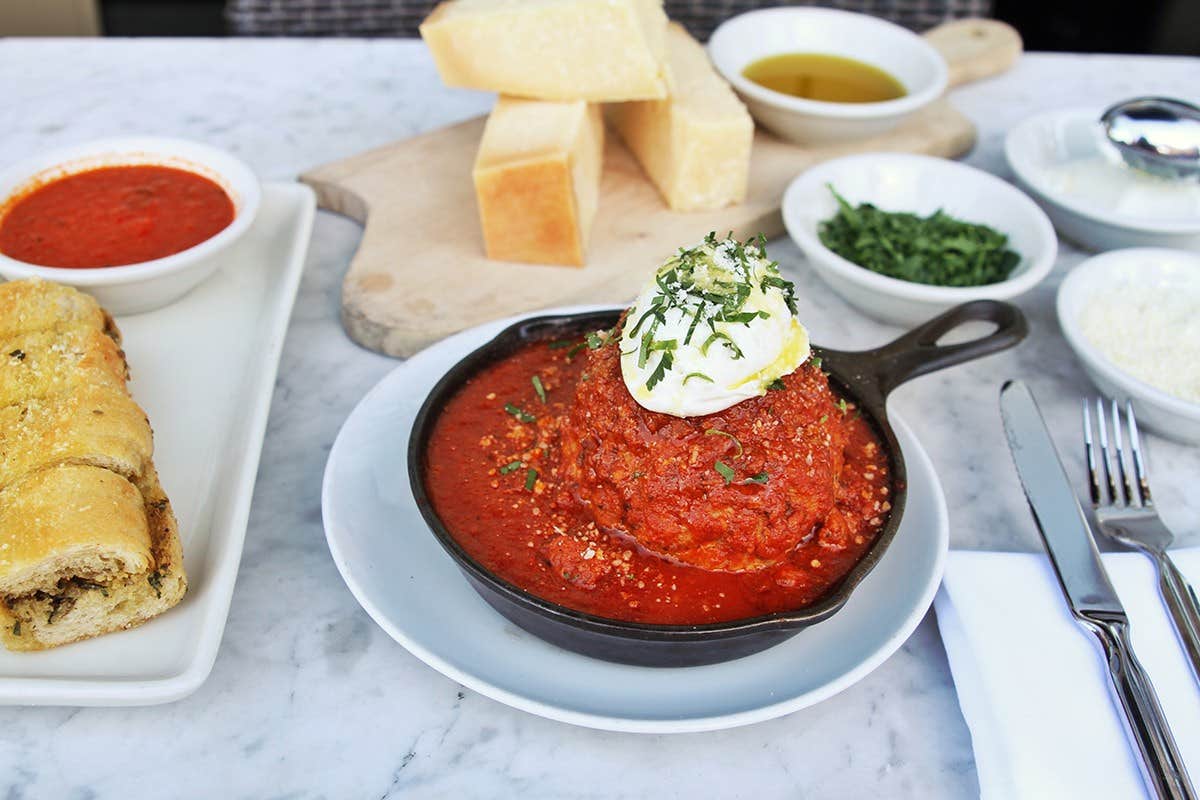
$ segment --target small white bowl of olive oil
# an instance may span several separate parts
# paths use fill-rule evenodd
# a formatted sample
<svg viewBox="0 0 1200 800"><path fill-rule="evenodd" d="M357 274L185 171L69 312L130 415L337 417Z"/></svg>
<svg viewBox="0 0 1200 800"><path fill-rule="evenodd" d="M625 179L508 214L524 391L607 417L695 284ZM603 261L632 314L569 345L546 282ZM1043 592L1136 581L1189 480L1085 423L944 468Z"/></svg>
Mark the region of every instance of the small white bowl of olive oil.
<svg viewBox="0 0 1200 800"><path fill-rule="evenodd" d="M943 56L923 38L895 24L863 14L813 7L785 7L757 10L731 18L716 29L708 43L709 54L717 70L734 87L758 122L776 135L799 144L822 144L870 137L890 130L906 117L940 97L947 87L948 71Z"/></svg>

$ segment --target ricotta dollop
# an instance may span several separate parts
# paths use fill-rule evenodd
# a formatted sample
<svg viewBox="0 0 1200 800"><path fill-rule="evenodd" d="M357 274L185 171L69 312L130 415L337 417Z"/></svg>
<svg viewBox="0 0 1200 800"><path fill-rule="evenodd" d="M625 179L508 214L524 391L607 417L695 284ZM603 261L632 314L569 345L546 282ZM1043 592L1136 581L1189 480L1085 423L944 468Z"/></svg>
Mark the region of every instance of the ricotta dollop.
<svg viewBox="0 0 1200 800"><path fill-rule="evenodd" d="M749 398L765 395L777 381L803 364L810 357L809 334L796 318L794 286L780 275L778 264L767 259L762 238L745 242L710 235L693 248L684 248L663 263L638 297L626 319L620 339L622 375L627 388L638 403L649 410L681 417L701 416L721 411Z"/></svg>

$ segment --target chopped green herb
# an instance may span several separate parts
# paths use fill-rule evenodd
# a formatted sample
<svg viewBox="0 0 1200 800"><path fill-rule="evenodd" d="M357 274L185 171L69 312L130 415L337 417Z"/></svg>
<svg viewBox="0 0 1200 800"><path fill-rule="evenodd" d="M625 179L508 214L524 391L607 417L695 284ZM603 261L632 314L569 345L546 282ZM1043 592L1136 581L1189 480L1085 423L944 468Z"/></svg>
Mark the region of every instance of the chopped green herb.
<svg viewBox="0 0 1200 800"><path fill-rule="evenodd" d="M588 345L586 341L582 341L571 347L566 354L566 359L571 360Z"/></svg>
<svg viewBox="0 0 1200 800"><path fill-rule="evenodd" d="M652 390L665 376L665 372L673 366L673 354L669 351L663 353L662 357L654 370L647 380L646 384L647 390Z"/></svg>
<svg viewBox="0 0 1200 800"><path fill-rule="evenodd" d="M848 406L847 401L843 398L839 398L837 405L838 409L844 414L846 413Z"/></svg>
<svg viewBox="0 0 1200 800"><path fill-rule="evenodd" d="M157 597L161 599L162 595L161 588L162 590L162 577L157 571L150 574L147 579L148 583L154 590Z"/></svg>
<svg viewBox="0 0 1200 800"><path fill-rule="evenodd" d="M772 391L780 391L786 389L786 386L781 378L773 381L767 388Z"/></svg>
<svg viewBox="0 0 1200 800"><path fill-rule="evenodd" d="M515 460L499 468L498 472L502 475L506 475L518 469L523 466L523 462L519 460Z"/></svg>
<svg viewBox="0 0 1200 800"><path fill-rule="evenodd" d="M533 468L529 468L526 473L526 476L524 486L526 491L532 491L538 478L538 471Z"/></svg>
<svg viewBox="0 0 1200 800"><path fill-rule="evenodd" d="M889 277L926 285L963 287L989 285L1005 280L1020 261L1020 255L1008 248L1008 236L985 225L961 221L939 210L925 218L912 213L883 211L868 202L852 207L830 184L829 189L838 203L838 213L817 225L820 242L836 254L864 268Z"/></svg>
<svg viewBox="0 0 1200 800"><path fill-rule="evenodd" d="M769 475L765 472L761 472L757 474L746 478L743 482L744 483L766 484L769 480Z"/></svg>
<svg viewBox="0 0 1200 800"><path fill-rule="evenodd" d="M504 407L505 411L523 423L530 423L536 421L536 417L526 412L517 406L511 403L507 403Z"/></svg>
<svg viewBox="0 0 1200 800"><path fill-rule="evenodd" d="M599 331L589 332L586 336L586 344L589 349L594 350L598 349L608 343L612 334L612 329Z"/></svg>
<svg viewBox="0 0 1200 800"><path fill-rule="evenodd" d="M535 392L543 404L547 403L546 396L546 392L542 383L538 375L533 375L531 379Z"/></svg>
<svg viewBox="0 0 1200 800"><path fill-rule="evenodd" d="M811 360L812 366L817 369L820 369L823 363L822 357L812 357Z"/></svg>
<svg viewBox="0 0 1200 800"><path fill-rule="evenodd" d="M701 354L707 357L708 348L715 342L720 341L731 351L733 360L741 359L744 355L740 349L728 335L719 331L714 331L701 346Z"/></svg>
<svg viewBox="0 0 1200 800"><path fill-rule="evenodd" d="M557 340L549 343L548 346L551 349L560 349L570 347L578 343L573 340Z"/></svg>
<svg viewBox="0 0 1200 800"><path fill-rule="evenodd" d="M12 632L14 636L19 637L21 636L21 622L18 620L13 623Z"/></svg>
<svg viewBox="0 0 1200 800"><path fill-rule="evenodd" d="M684 386L691 378L696 378L712 383L714 382L712 378L701 372L693 372L688 374L684 377L683 384Z"/></svg>
<svg viewBox="0 0 1200 800"><path fill-rule="evenodd" d="M735 473L733 469L718 459L714 464L715 469L723 478L726 485L729 485L733 480Z"/></svg>
<svg viewBox="0 0 1200 800"><path fill-rule="evenodd" d="M732 441L736 448L735 459L741 457L744 451L741 443L734 435L719 429L712 428L705 431L705 435L718 435L726 437Z"/></svg>
<svg viewBox="0 0 1200 800"><path fill-rule="evenodd" d="M828 416L827 414L823 414L820 419L818 423L823 424L828 420Z"/></svg>

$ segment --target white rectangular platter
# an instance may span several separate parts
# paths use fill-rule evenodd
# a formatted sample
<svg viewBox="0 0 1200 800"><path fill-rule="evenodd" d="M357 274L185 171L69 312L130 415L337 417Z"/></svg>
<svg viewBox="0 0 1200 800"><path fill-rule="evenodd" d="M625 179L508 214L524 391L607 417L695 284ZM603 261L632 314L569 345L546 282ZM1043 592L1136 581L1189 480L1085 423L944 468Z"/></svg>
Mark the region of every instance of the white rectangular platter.
<svg viewBox="0 0 1200 800"><path fill-rule="evenodd" d="M315 211L314 192L301 184L266 184L258 217L243 239L223 255L221 270L180 301L157 311L118 319L132 376L130 391L149 416L155 435L155 463L179 521L190 591L177 607L138 628L38 653L12 653L0 649L0 703L32 705L141 705L174 701L196 690L210 674L224 629L245 538L249 511L280 355L303 268Z"/></svg>

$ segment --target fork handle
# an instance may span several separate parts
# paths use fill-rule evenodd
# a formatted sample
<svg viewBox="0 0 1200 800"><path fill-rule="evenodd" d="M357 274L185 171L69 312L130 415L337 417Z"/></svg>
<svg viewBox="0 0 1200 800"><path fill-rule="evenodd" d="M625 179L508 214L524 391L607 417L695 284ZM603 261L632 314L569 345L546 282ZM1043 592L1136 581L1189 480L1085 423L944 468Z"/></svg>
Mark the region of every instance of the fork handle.
<svg viewBox="0 0 1200 800"><path fill-rule="evenodd" d="M1195 590L1164 551L1155 554L1161 594L1172 618L1177 633L1187 655L1195 679L1200 683L1200 607Z"/></svg>
<svg viewBox="0 0 1200 800"><path fill-rule="evenodd" d="M1128 625L1123 615L1093 614L1088 613L1077 618L1098 637L1104 650L1114 692L1123 710L1127 729L1139 752L1143 776L1154 797L1160 800L1198 800L1152 684L1133 651Z"/></svg>

